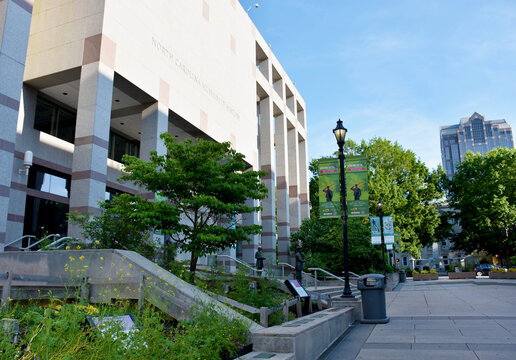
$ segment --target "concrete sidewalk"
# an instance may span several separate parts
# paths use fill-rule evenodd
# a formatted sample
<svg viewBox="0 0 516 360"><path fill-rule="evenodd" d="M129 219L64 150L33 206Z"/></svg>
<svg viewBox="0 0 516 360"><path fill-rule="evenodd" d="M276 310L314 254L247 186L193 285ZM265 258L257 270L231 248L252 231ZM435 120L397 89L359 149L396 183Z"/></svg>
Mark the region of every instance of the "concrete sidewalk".
<svg viewBox="0 0 516 360"><path fill-rule="evenodd" d="M386 293L387 307L387 314L391 319L390 323L373 325L358 323L327 351L319 360L372 359L415 359L419 360L443 358L484 360L503 359L512 360L516 359L516 281L482 279L472 280L449 280L442 278L437 281L414 282L410 280L398 286L395 291Z"/></svg>

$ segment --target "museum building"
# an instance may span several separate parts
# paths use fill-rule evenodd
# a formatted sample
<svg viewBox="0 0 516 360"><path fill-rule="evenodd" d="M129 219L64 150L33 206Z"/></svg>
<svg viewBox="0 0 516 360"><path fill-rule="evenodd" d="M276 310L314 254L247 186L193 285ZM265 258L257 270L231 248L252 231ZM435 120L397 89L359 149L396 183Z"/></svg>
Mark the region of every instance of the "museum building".
<svg viewBox="0 0 516 360"><path fill-rule="evenodd" d="M166 131L179 139L201 138L219 142L229 141L234 149L244 154L249 168L267 170L269 174L264 180L270 195L261 202L262 211L238 221L264 226L262 235L253 237L238 248L224 251L253 264L257 245L262 245L264 253L271 261L289 262L289 234L299 229L302 219L309 217L306 112L305 102L238 0L0 0L0 206L0 248L25 235L59 234L78 237L79 229L67 225L66 214L71 211L99 213L99 202L119 193L138 193L139 189L131 184L117 182L122 168L121 158L125 153L148 159L151 149L163 154L166 150L158 135ZM154 199L154 194L142 193L145 198Z"/></svg>

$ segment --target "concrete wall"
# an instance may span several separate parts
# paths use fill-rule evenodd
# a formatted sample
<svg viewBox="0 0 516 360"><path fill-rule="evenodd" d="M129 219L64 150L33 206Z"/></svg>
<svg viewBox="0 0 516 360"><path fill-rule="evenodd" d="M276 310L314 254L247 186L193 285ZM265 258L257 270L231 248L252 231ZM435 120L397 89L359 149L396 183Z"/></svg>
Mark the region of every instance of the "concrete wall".
<svg viewBox="0 0 516 360"><path fill-rule="evenodd" d="M166 130L181 137L202 137L220 141L229 141L236 150L244 154L250 167L269 171L269 176L265 180L270 196L262 201L263 210L259 217L247 217L242 221L263 224L264 230L262 237L254 237L244 246L243 259L254 264L254 253L260 242L269 261L275 262L276 240L280 242L280 261L290 261L288 250L290 233L298 229L302 219L309 216L306 114L306 104L269 47L237 0L220 1L210 0L189 1L85 0L35 0L34 6L20 6L27 15L21 16L18 26L25 26L25 38L9 29L8 9L27 3L22 0L0 1L0 21L3 37L20 45L18 68L24 82L21 99L11 103L10 139L0 149L7 149L8 164L4 187L0 189L0 244L7 237L12 240L22 235L24 218L25 196L32 191L26 187L27 179L14 174L20 166L24 151L31 150L35 156L34 163L68 174L72 179L70 199L60 199L73 210L97 212L106 186L128 192L138 192L150 199L153 195L129 185L116 183L122 168L120 163L107 158L110 129L124 131L122 118L132 126L131 136L139 142L143 159L150 148L162 152L158 134ZM75 145L34 129L34 114L38 92L77 112ZM9 80L9 86L18 89L8 96L19 96L23 83ZM276 187L278 191L280 225L276 234ZM275 151L275 142L281 138L281 147ZM78 236L78 229L69 229L69 234ZM19 103L20 111L12 108ZM119 107L125 100L126 108Z"/></svg>

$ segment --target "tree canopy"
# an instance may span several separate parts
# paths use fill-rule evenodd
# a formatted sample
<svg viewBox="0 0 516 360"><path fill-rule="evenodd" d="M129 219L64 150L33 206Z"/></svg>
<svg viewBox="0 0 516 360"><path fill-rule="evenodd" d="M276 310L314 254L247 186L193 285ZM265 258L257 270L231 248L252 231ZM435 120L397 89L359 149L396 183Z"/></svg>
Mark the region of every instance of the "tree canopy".
<svg viewBox="0 0 516 360"><path fill-rule="evenodd" d="M467 153L463 162L457 166L457 171L448 185L450 204L456 211L454 217L458 220L462 230L454 239L455 247L469 252L475 250L484 250L491 254L497 254L507 259L514 253L516 246L516 149L497 148L484 155L479 154Z"/></svg>
<svg viewBox="0 0 516 360"><path fill-rule="evenodd" d="M404 149L398 144L379 137L358 144L350 140L346 141L345 148L346 155L365 155L368 163L369 206L371 215L378 214L377 201L382 199L384 215L392 215L394 219L395 231L400 233L399 251L411 253L414 257L419 257L419 250L424 246L441 239L442 233L439 229L442 221L436 207L439 199L443 197L441 181L444 173L440 168L431 173L412 151ZM299 232L292 235L293 242L300 240L305 244L303 248L308 258L333 271L342 270L342 223L340 219L319 219L318 183L317 160L313 160L308 167L314 173L310 183L310 198L312 205L311 218L304 221ZM381 249L370 244L370 232L368 219L358 218L348 218L348 229L350 269L357 272L367 271L369 268L378 269L381 262Z"/></svg>
<svg viewBox="0 0 516 360"><path fill-rule="evenodd" d="M230 148L230 142L217 143L200 139L193 141L189 139L180 142L165 132L161 137L167 149L167 154L159 155L153 150L149 161L144 161L139 158L125 155L123 159L125 175L121 176L121 180L129 180L151 192L157 193L165 198L161 206L152 208L151 219L156 219L154 226L172 237L182 251L191 252L190 271L195 272L198 258L249 239L249 235L261 233L261 225L248 225L234 226L238 216L260 210L259 206L249 206L248 199L263 199L267 194L267 189L260 179L268 173L261 171L247 170L243 155ZM169 217L173 216L172 211L176 211L182 219L175 224Z"/></svg>

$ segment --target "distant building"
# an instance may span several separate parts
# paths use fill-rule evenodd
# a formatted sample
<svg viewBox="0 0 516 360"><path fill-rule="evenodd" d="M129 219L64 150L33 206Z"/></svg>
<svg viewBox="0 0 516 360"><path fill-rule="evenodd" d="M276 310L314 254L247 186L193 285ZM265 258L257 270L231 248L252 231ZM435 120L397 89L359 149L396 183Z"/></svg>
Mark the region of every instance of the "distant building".
<svg viewBox="0 0 516 360"><path fill-rule="evenodd" d="M447 175L451 177L455 174L457 165L461 163L468 151L484 154L494 149L499 147L512 149L514 147L512 131L510 126L505 119L495 120L487 120L481 115L475 112L471 117L461 119L458 125L440 126L441 152L443 167Z"/></svg>

